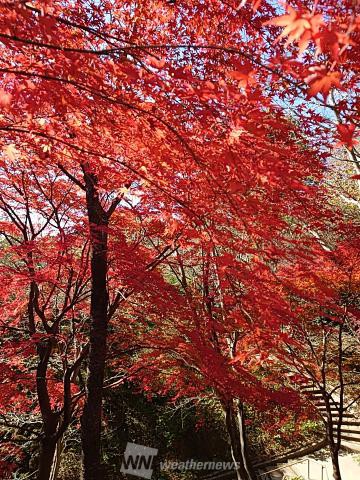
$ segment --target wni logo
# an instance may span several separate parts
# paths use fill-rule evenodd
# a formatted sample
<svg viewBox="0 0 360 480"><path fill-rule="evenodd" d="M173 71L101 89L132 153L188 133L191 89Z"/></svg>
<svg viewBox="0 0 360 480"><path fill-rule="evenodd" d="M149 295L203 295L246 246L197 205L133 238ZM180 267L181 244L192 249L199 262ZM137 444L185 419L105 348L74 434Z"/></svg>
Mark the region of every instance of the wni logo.
<svg viewBox="0 0 360 480"><path fill-rule="evenodd" d="M150 479L153 471L152 466L154 458L158 453L158 449L156 449L133 443L128 442L124 454L124 458L121 467L121 473L129 474L147 479Z"/></svg>

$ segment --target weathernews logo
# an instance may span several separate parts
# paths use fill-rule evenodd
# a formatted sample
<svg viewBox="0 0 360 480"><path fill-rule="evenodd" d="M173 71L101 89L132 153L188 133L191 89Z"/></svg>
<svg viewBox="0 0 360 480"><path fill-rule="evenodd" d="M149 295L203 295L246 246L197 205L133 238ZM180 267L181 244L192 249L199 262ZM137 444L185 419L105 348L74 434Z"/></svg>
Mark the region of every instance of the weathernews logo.
<svg viewBox="0 0 360 480"><path fill-rule="evenodd" d="M147 479L151 479L152 474L153 470L152 466L154 458L158 453L158 449L152 448L137 444L128 442L124 454L124 458L121 467L121 473L129 474Z"/></svg>
<svg viewBox="0 0 360 480"><path fill-rule="evenodd" d="M153 472L153 462L158 453L158 449L132 443L127 443L126 449L124 453L124 458L122 462L121 469L121 473L129 474L150 480ZM166 461L159 464L160 471L178 471L182 472L190 470L213 471L235 470L240 467L236 462L200 461L192 459L184 461Z"/></svg>

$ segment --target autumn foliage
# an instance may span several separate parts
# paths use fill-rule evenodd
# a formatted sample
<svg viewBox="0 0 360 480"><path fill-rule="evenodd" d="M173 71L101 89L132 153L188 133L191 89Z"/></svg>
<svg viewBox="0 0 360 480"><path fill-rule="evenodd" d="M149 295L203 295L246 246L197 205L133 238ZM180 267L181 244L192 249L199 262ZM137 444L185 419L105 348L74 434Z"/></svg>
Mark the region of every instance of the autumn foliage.
<svg viewBox="0 0 360 480"><path fill-rule="evenodd" d="M101 463L102 391L128 380L149 395L160 394L172 400L213 396L224 410L234 460L242 460L238 478L253 479L249 458L242 458L235 444L235 411L242 415L244 403L264 412L275 406L303 418L308 410L296 388L307 376L294 371L288 349L301 351L297 328L325 314L337 323L348 323L355 332L358 324L359 253L358 228L332 200L326 177L331 156L340 153L353 169L346 180L357 188L360 173L358 148L359 70L359 19L357 1L221 1L161 0L100 2L38 1L3 1L0 6L0 130L1 336L0 372L2 389L0 411L4 432L4 477L21 466L22 454L20 439L30 439L38 449L38 480L56 478L61 443L72 421L81 429L85 480L96 480L105 474Z"/></svg>

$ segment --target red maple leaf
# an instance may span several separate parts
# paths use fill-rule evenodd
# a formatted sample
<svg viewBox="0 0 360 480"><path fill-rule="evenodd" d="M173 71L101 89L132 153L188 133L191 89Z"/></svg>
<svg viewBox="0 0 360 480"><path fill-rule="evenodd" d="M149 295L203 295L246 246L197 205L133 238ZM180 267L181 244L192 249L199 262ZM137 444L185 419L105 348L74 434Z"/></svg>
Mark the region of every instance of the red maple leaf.
<svg viewBox="0 0 360 480"><path fill-rule="evenodd" d="M250 68L252 67L247 66L238 70L234 70L227 73L227 76L233 79L238 81L240 86L245 88L249 85L251 85L255 82L254 75L254 70Z"/></svg>
<svg viewBox="0 0 360 480"><path fill-rule="evenodd" d="M7 109L10 105L12 97L12 95L4 90L5 89L0 88L0 107Z"/></svg>
<svg viewBox="0 0 360 480"><path fill-rule="evenodd" d="M300 12L289 6L287 6L287 13L265 23L266 24L285 27L284 29L277 39L276 42L285 37L288 37L286 44L297 42L301 53L306 49L310 41L318 32L320 27L323 23L322 15L318 14L315 15L307 10Z"/></svg>
<svg viewBox="0 0 360 480"><path fill-rule="evenodd" d="M356 134L355 129L355 125L351 123L352 124L341 124L337 125L338 135L340 139L338 143L337 142L337 146L344 145L350 148L351 148L360 142L355 138L354 138Z"/></svg>
<svg viewBox="0 0 360 480"><path fill-rule="evenodd" d="M330 90L333 88L341 88L341 73L337 71L328 71L325 67L322 66L318 67L310 67L311 75L305 78L305 82L309 85L308 95L311 97L321 93L326 101L326 99Z"/></svg>

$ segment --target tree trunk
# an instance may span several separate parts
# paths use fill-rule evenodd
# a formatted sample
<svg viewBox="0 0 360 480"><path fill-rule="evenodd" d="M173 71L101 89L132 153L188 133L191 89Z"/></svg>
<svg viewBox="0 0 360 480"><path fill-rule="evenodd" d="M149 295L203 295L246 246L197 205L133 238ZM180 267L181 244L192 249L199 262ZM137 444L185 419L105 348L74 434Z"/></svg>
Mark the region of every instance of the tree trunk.
<svg viewBox="0 0 360 480"><path fill-rule="evenodd" d="M328 441L333 470L333 476L334 480L341 480L341 476L339 464L339 454L341 438L342 414L342 405L341 407L341 411L339 411L339 419L336 423L336 427L334 430L334 418L331 411L331 403L329 398L325 395L323 398L325 403L327 415L326 424L327 437Z"/></svg>
<svg viewBox="0 0 360 480"><path fill-rule="evenodd" d="M341 435L343 420L344 396L343 362L343 340L342 336L343 332L343 324L340 323L338 333L338 363L337 361L339 384L340 388L339 392L339 396L338 419L335 423L331 418L331 429L329 429L332 439L330 446L334 480L341 480L341 476L339 464L339 453L341 445ZM328 419L332 417L330 413L330 417L328 414Z"/></svg>
<svg viewBox="0 0 360 480"><path fill-rule="evenodd" d="M58 476L61 461L61 457L64 445L64 440L62 435L57 441L56 444L53 459L50 476L50 480L56 480Z"/></svg>
<svg viewBox="0 0 360 480"><path fill-rule="evenodd" d="M248 457L248 453L244 420L244 414L242 405L238 401L234 400L225 406L225 412L226 426L230 441L232 458L236 466L237 478L239 480L255 480L255 475Z"/></svg>
<svg viewBox="0 0 360 480"><path fill-rule="evenodd" d="M341 480L341 476L339 464L339 447L336 441L335 441L333 429L332 418L331 421L328 420L327 429L327 435L329 447L333 470L333 476L334 480Z"/></svg>
<svg viewBox="0 0 360 480"><path fill-rule="evenodd" d="M56 447L56 434L59 420L59 416L57 413L52 411L47 385L47 380L46 375L53 344L53 338L39 343L37 347L39 358L39 362L37 366L36 380L37 392L43 423L43 435L41 439L39 464L37 480L49 480L53 459Z"/></svg>
<svg viewBox="0 0 360 480"><path fill-rule="evenodd" d="M341 476L339 462L339 457L337 449L332 449L330 445L330 450L332 462L333 472L333 476L334 480L341 480Z"/></svg>
<svg viewBox="0 0 360 480"><path fill-rule="evenodd" d="M37 480L49 480L51 472L54 457L56 448L56 442L55 437L44 437L41 441L41 446L39 463L39 467L38 471Z"/></svg>
<svg viewBox="0 0 360 480"><path fill-rule="evenodd" d="M87 394L81 421L81 432L83 455L83 474L85 480L104 480L104 474L101 467L101 430L103 385L106 355L108 294L107 287L107 271L108 267L107 260L107 237L108 217L100 202L96 187L97 181L94 175L87 173L84 168L84 178L86 186L87 210L90 227L91 257L91 279L92 283L90 313L90 335L89 342L90 346L88 366Z"/></svg>

